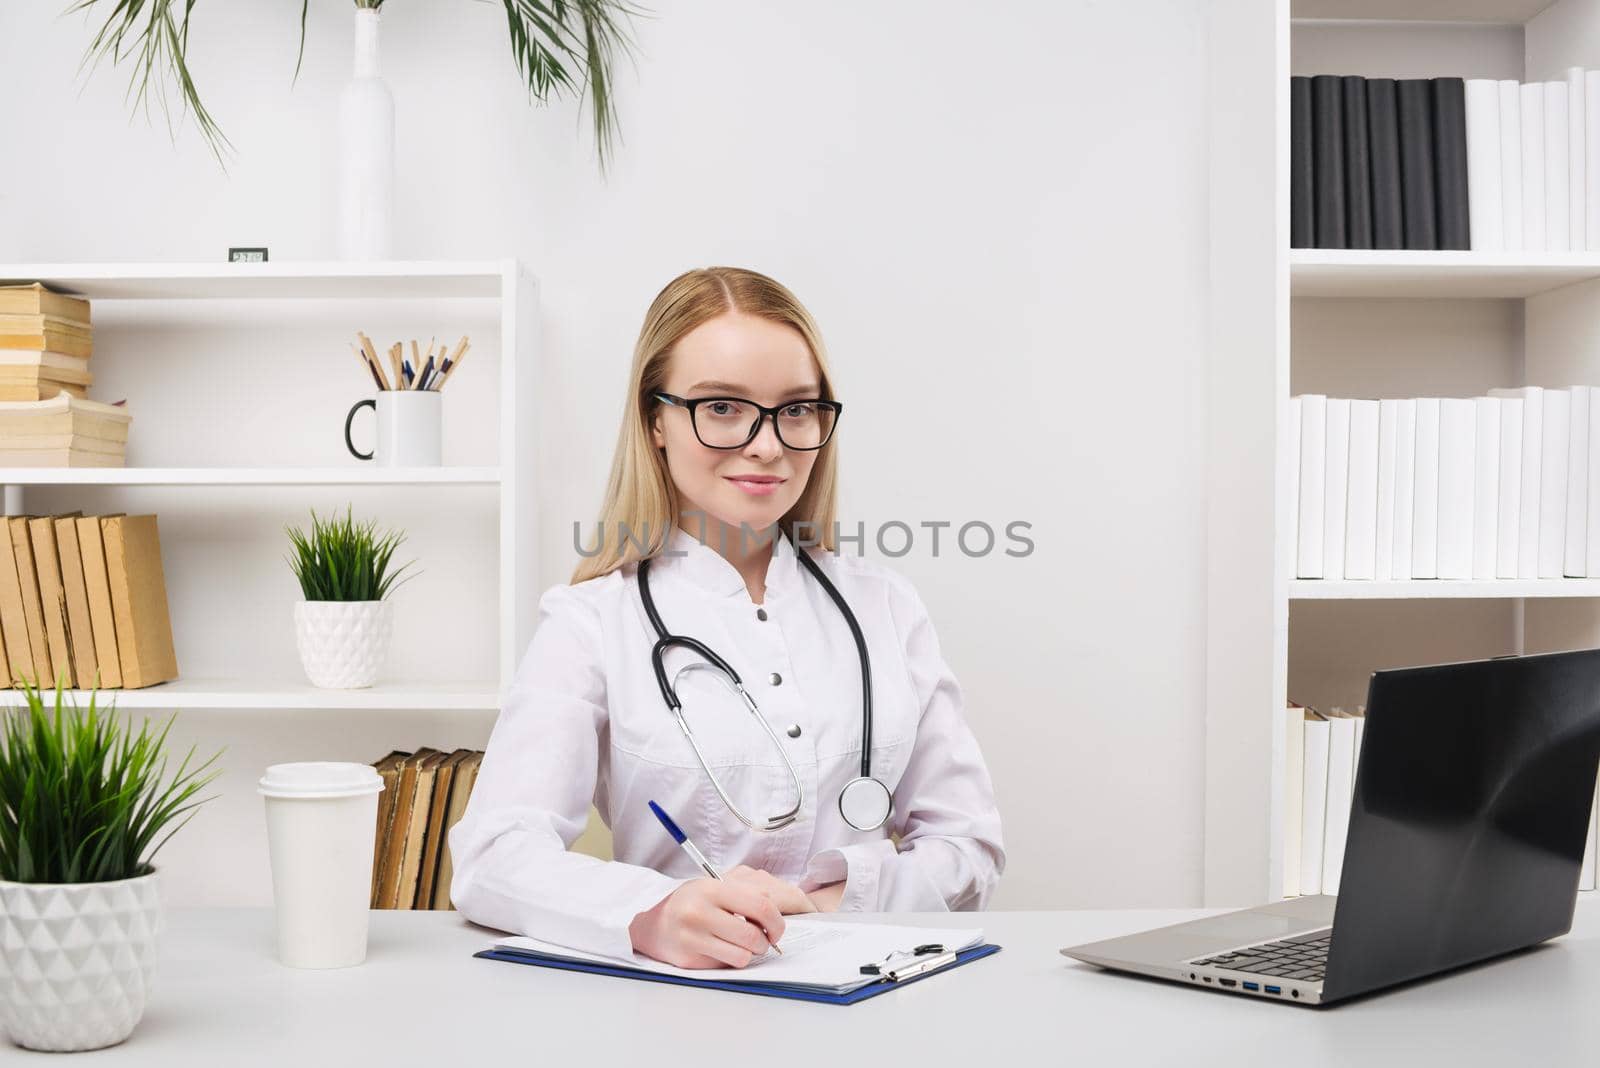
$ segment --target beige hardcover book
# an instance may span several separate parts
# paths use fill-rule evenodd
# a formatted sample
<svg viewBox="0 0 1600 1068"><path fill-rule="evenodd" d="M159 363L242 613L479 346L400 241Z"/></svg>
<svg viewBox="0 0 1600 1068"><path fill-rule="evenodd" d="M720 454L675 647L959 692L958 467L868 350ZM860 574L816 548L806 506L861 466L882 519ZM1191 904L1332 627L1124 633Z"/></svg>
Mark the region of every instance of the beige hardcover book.
<svg viewBox="0 0 1600 1068"><path fill-rule="evenodd" d="M41 690L53 687L55 677L46 636L38 581L27 524L29 516L8 517L8 532L15 558L16 570L22 598L29 647L34 669L33 684Z"/></svg>
<svg viewBox="0 0 1600 1068"><path fill-rule="evenodd" d="M0 448L21 454L33 450L46 451L70 449L76 451L103 453L120 457L127 451L125 442L83 437L71 432L48 434L17 434L0 430Z"/></svg>
<svg viewBox="0 0 1600 1068"><path fill-rule="evenodd" d="M8 533L0 537L0 632L4 633L8 686L20 687L26 682L37 682L28 639L24 608L14 550Z"/></svg>
<svg viewBox="0 0 1600 1068"><path fill-rule="evenodd" d="M106 567L101 530L102 517L89 516L75 519L76 528L95 649L95 660L101 676L100 687L105 688L121 688L122 678L114 613Z"/></svg>
<svg viewBox="0 0 1600 1068"><path fill-rule="evenodd" d="M87 335L65 330L47 324L43 330L35 332L12 332L0 328L0 348L52 351L83 358L92 356L92 338Z"/></svg>
<svg viewBox="0 0 1600 1068"><path fill-rule="evenodd" d="M79 412L62 411L38 414L23 414L0 413L0 440L20 440L54 435L71 434L83 439L126 443L128 439L128 419L117 421ZM49 404L61 399L74 400L70 397L60 397L40 403Z"/></svg>
<svg viewBox="0 0 1600 1068"><path fill-rule="evenodd" d="M39 467L56 468L83 467L104 468L125 466L125 456L121 453L108 453L77 448L65 449L10 449L0 448L0 467Z"/></svg>
<svg viewBox="0 0 1600 1068"><path fill-rule="evenodd" d="M379 797L376 822L370 897L369 904L371 908L377 908L384 867L387 840L396 805L395 801L400 770L404 762L411 754L405 751L395 750L373 764L379 774L383 784Z"/></svg>
<svg viewBox="0 0 1600 1068"><path fill-rule="evenodd" d="M86 587L81 550L77 530L78 514L57 516L54 521L62 579L66 599L69 639L79 687L85 689L98 689L101 684L93 635L93 627Z"/></svg>
<svg viewBox="0 0 1600 1068"><path fill-rule="evenodd" d="M418 763L416 791L403 849L399 884L396 895L396 909L415 909L420 881L422 864L438 767L448 758L448 754L435 751Z"/></svg>
<svg viewBox="0 0 1600 1068"><path fill-rule="evenodd" d="M15 402L36 402L53 398L64 393L76 398L84 398L86 394L86 387L82 385L58 383L41 378L38 383L16 384L0 382L0 403Z"/></svg>
<svg viewBox="0 0 1600 1068"><path fill-rule="evenodd" d="M56 292L37 282L24 284L0 286L0 314L46 315L89 325L91 320L89 300Z"/></svg>
<svg viewBox="0 0 1600 1068"><path fill-rule="evenodd" d="M26 314L0 313L0 333L32 333L51 327L85 336L92 336L92 325L86 322L49 314Z"/></svg>
<svg viewBox="0 0 1600 1068"><path fill-rule="evenodd" d="M432 909L449 910L454 908L450 895L453 867L449 846L449 832L460 820L464 814L484 755L480 750L471 753L456 765L452 778L447 814L444 822L441 840L439 867L434 884Z"/></svg>
<svg viewBox="0 0 1600 1068"><path fill-rule="evenodd" d="M23 385L44 382L52 382L86 386L93 384L94 374L90 371L43 364L28 365L20 364L0 364L0 383Z"/></svg>
<svg viewBox="0 0 1600 1068"><path fill-rule="evenodd" d="M377 907L381 909L397 909L405 846L417 797L418 766L439 751L424 746L403 761L399 773L394 812L390 819L388 833L384 846L384 854Z"/></svg>
<svg viewBox="0 0 1600 1068"><path fill-rule="evenodd" d="M26 368L45 368L55 370L68 370L82 372L90 372L89 358L72 356L47 350L23 349L0 349L0 365L14 371Z"/></svg>
<svg viewBox="0 0 1600 1068"><path fill-rule="evenodd" d="M66 599L56 541L54 516L29 518L28 527L38 581L47 641L55 674L63 688L80 688L68 640Z"/></svg>
<svg viewBox="0 0 1600 1068"><path fill-rule="evenodd" d="M179 677L173 645L156 516L152 515L102 517L101 525L108 580L115 619L123 687L142 688Z"/></svg>
<svg viewBox="0 0 1600 1068"><path fill-rule="evenodd" d="M445 818L448 812L449 794L455 771L459 764L471 754L473 750L457 749L438 765L434 783L428 824L424 840L421 866L414 908L431 910L434 894L434 886L438 872Z"/></svg>

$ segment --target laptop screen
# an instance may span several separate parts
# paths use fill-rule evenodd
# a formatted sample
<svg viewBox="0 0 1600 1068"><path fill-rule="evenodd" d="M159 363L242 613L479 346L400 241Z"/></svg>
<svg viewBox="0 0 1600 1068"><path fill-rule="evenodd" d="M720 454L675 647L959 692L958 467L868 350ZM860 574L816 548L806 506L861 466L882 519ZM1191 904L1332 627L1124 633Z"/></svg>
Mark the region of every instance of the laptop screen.
<svg viewBox="0 0 1600 1068"><path fill-rule="evenodd" d="M1341 997L1494 956L1565 933L1571 925L1600 757L1600 649L1376 672L1372 677L1324 989L1325 998Z"/></svg>

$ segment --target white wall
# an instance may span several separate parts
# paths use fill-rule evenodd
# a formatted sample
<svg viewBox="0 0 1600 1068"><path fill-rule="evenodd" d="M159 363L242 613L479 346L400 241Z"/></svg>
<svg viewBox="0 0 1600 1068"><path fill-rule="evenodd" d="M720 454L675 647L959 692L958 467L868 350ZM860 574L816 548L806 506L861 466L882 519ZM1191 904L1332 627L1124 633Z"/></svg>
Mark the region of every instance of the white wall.
<svg viewBox="0 0 1600 1068"><path fill-rule="evenodd" d="M399 110L398 257L520 257L543 284L542 432L541 588L568 578L573 521L591 522L607 470L631 347L649 300L686 267L736 263L770 273L794 289L820 319L851 414L842 430L845 519L1033 523L1031 558L931 556L925 540L898 562L928 600L998 786L1010 856L1000 908L1197 904L1200 896L1204 689L1203 333L1207 252L1203 5L1193 0L1037 2L978 19L968 3L659 2L637 29L641 59L616 71L623 144L608 183L597 176L588 127L570 102L535 110L518 86L497 4L394 1L384 15L383 61ZM298 23L294 5L211 3L198 4L189 41L202 97L239 150L225 175L187 124L176 135L127 116L120 70L74 77L92 28L43 2L0 6L0 83L6 88L8 165L0 169L0 261L221 259L229 245L268 244L275 261L333 255L331 158L336 94L348 71L352 24L348 4L313 3L303 75L291 88ZM180 715L181 741L229 745L223 793L163 854L173 902L269 900L255 779L268 762L310 756L372 760L394 746L480 744L489 715L195 712ZM219 640L258 641L275 663L292 663L286 574L277 578L281 522L314 498L285 493L263 504L178 488L117 497L171 516L168 570L175 586L226 579L228 555L274 598L203 621L175 619L180 657L205 659ZM343 463L337 415L364 391L348 378L262 416L234 386L247 444L205 437L193 462L238 462L285 437L299 462ZM195 358L212 345L247 351L252 339L204 334L141 347L136 323L99 350L105 381L137 373L131 360L170 358L225 394L228 382ZM463 613L456 656L475 661L494 613L463 606L453 587L416 585L401 610L418 620ZM447 536L418 489L362 497L388 521L416 526L424 567L446 568ZM310 361L327 339L291 308L259 327L287 359ZM180 418L141 426L152 457L186 450ZM107 498L40 490L26 507L99 507ZM470 507L468 546L493 522ZM195 397L195 420L224 412ZM928 434L959 419L965 433Z"/></svg>

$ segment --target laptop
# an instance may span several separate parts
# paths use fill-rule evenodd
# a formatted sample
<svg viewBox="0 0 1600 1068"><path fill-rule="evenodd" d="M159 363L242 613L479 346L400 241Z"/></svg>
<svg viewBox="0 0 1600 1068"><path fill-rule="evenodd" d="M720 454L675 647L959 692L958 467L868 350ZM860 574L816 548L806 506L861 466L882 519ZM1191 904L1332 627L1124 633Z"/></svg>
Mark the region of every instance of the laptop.
<svg viewBox="0 0 1600 1068"><path fill-rule="evenodd" d="M1600 649L1381 671L1372 675L1338 896L1307 896L1061 950L1075 960L1201 988L1294 1004L1324 1005L1498 956L1565 934L1571 927L1600 759L1600 653Z"/></svg>

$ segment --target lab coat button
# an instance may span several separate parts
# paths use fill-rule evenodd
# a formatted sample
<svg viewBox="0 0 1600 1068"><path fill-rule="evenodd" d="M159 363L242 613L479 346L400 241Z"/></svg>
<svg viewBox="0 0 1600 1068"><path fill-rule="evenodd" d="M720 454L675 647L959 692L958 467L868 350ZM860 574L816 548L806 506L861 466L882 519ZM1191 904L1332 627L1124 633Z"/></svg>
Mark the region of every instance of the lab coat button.
<svg viewBox="0 0 1600 1068"><path fill-rule="evenodd" d="M776 672L772 672L769 677L769 680L772 685L776 686L781 684L782 678L780 674Z"/></svg>
<svg viewBox="0 0 1600 1068"><path fill-rule="evenodd" d="M802 730L798 724L791 724L787 729L786 733L792 738L797 738L801 736Z"/></svg>
<svg viewBox="0 0 1600 1068"><path fill-rule="evenodd" d="M767 621L768 616L764 608L758 608L756 613L759 621Z"/></svg>

